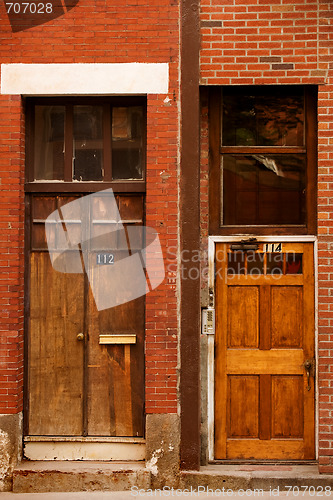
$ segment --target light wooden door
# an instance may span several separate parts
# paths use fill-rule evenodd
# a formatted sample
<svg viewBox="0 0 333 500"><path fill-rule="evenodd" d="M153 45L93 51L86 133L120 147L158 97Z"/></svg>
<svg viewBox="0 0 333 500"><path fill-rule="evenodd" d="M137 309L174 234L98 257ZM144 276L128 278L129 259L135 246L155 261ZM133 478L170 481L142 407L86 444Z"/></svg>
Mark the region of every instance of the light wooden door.
<svg viewBox="0 0 333 500"><path fill-rule="evenodd" d="M53 269L47 249L45 234L45 219L52 213L78 197L34 195L30 198L30 209L28 215L31 221L29 263L29 285L27 306L28 322L28 361L25 434L42 436L144 436L144 297L98 312L86 274L66 274ZM143 225L143 195L124 196L120 194L117 198L119 212L124 225ZM108 248L95 244L90 250L89 258L96 261L99 252L111 251L120 257L124 242L119 241L119 235L116 230L113 234L113 241L108 240ZM102 218L98 210L102 210L104 201L95 197L96 207L92 206L91 225L84 230L82 220L73 220L79 235L85 230L97 230ZM135 344L100 344L100 335L135 335ZM66 257L67 266L71 268L70 253ZM110 216L110 224L114 224L114 217ZM104 288L108 294L107 284L102 284Z"/></svg>
<svg viewBox="0 0 333 500"><path fill-rule="evenodd" d="M308 243L277 243L271 244L259 243L257 251L235 250L235 244L216 244L216 306L217 312L215 366L215 459L315 459L314 434L314 403L315 393L314 370L314 280L313 245ZM308 371L303 365L308 360Z"/></svg>

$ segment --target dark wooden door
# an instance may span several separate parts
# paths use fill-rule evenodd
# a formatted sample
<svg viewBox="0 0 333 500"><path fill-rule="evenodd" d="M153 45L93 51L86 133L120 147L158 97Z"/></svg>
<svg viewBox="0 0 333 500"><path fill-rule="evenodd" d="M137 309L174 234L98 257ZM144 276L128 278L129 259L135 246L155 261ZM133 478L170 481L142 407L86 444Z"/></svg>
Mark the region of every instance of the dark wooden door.
<svg viewBox="0 0 333 500"><path fill-rule="evenodd" d="M144 296L105 310L97 310L86 273L68 274L53 269L47 247L45 232L45 220L51 213L77 198L72 196L32 195L29 199L30 237L29 270L28 335L28 413L27 431L28 435L81 436L144 436ZM122 222L126 225L143 225L143 195L124 196L118 194L116 198ZM95 243L90 250L89 259L96 259L99 252L112 251L121 252L123 243L116 230L113 235L118 235L108 249ZM88 229L92 233L101 221L99 214L92 216L93 224L83 227L82 221L72 221L79 235ZM121 338L131 337L136 343L101 344L101 336L110 336L112 343L115 334ZM71 267L71 252L66 254L66 266ZM103 200L99 200L98 207L103 209ZM112 215L110 224L116 223ZM106 283L101 283L107 293Z"/></svg>
<svg viewBox="0 0 333 500"><path fill-rule="evenodd" d="M215 459L314 459L314 401L315 395L314 372L314 275L312 244L277 243L273 244L260 244L256 251L236 251L231 244L218 244L216 250L216 279L217 311L215 393Z"/></svg>

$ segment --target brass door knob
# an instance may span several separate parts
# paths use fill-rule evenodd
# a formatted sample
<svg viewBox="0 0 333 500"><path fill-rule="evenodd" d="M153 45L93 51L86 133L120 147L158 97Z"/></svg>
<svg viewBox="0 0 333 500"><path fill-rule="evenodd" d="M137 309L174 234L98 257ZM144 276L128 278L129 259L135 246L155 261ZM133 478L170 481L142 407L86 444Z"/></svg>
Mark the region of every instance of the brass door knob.
<svg viewBox="0 0 333 500"><path fill-rule="evenodd" d="M314 375L314 359L309 359L305 361L303 366L304 366L306 372L307 378L307 390L309 391L311 390L310 379L310 375Z"/></svg>
<svg viewBox="0 0 333 500"><path fill-rule="evenodd" d="M83 333L79 333L78 335L77 333L77 340L79 341L83 341L84 339L84 335Z"/></svg>

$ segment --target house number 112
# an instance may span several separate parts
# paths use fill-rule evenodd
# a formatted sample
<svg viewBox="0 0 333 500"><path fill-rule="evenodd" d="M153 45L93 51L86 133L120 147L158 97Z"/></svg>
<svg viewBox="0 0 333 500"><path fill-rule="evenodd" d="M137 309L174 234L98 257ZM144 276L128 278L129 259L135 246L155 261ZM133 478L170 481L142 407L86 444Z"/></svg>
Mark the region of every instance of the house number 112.
<svg viewBox="0 0 333 500"><path fill-rule="evenodd" d="M97 265L110 265L114 264L114 254L110 253L97 253L96 256L96 261Z"/></svg>

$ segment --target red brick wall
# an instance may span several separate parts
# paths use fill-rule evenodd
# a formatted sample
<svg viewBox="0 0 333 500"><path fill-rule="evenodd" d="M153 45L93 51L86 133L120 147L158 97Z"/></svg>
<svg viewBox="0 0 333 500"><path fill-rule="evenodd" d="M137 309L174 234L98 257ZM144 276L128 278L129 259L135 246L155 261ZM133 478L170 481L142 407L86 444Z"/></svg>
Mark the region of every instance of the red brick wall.
<svg viewBox="0 0 333 500"><path fill-rule="evenodd" d="M24 201L22 189L24 170L24 123L22 119L23 111L20 98L16 97L0 96L0 157L1 179L0 214L0 328L0 413L16 413L22 409L23 357L23 324L24 320L23 297L24 260L23 245L24 210Z"/></svg>
<svg viewBox="0 0 333 500"><path fill-rule="evenodd" d="M333 117L333 2L326 0L201 0L201 84L206 85L218 85L311 84L318 85L318 236L319 240L318 261L318 273L319 329L318 333L319 439L319 471L333 474L333 291ZM202 176L206 171L206 160L202 159ZM202 185L202 195L207 196L207 186ZM203 107L203 118L206 111Z"/></svg>
<svg viewBox="0 0 333 500"><path fill-rule="evenodd" d="M147 187L146 210L146 224L156 229L159 233L165 257L165 269L167 277L163 284L154 292L146 296L146 412L151 413L177 413L177 352L178 348L177 319L177 297L176 284L173 277L177 272L178 192L177 166L178 162L178 114L176 97L169 102L164 102L164 97L157 96L153 97L149 96L148 100L147 147L149 161L147 165L147 176L151 183ZM175 84L177 76L175 71L173 76Z"/></svg>
<svg viewBox="0 0 333 500"><path fill-rule="evenodd" d="M156 0L128 2L117 0L102 2L95 0L80 0L77 6L64 15L37 27L13 33L6 12L4 1L0 5L0 63L90 63L167 62L170 66L169 95L148 96L147 201L147 225L157 228L161 235L164 253L168 255L168 246L176 246L178 213L177 198L178 116L178 100L179 6L172 0ZM21 109L21 98L0 95L0 166L1 193L0 204L0 288L1 292L0 339L0 413L16 412L22 410L23 328L23 290L24 252L23 248L24 196L24 136L22 128L24 113ZM147 376L146 393L147 397L146 410L150 412L177 412L176 385L177 348L178 339L177 326L176 289L166 282L147 297L146 317L147 331L146 354Z"/></svg>
<svg viewBox="0 0 333 500"><path fill-rule="evenodd" d="M333 89L333 4L328 0L319 2L321 21L319 28L319 63L322 68L326 68L328 73L326 84L319 87L318 106L318 221L319 246L318 254L319 336L318 354L319 388L319 461L321 472L333 473L333 272L333 189Z"/></svg>
<svg viewBox="0 0 333 500"><path fill-rule="evenodd" d="M322 3L314 0L201 0L201 84L225 85L240 84L306 84L323 82L327 67L318 60L317 24L320 17L322 24L327 21L321 13Z"/></svg>

